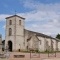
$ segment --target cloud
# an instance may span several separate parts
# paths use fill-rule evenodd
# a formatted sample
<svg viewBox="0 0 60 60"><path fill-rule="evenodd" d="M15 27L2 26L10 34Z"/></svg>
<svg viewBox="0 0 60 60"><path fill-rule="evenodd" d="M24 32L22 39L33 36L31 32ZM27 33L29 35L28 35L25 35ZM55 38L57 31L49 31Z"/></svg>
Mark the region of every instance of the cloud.
<svg viewBox="0 0 60 60"><path fill-rule="evenodd" d="M23 5L24 5L25 8L27 8L35 10L46 11L60 11L60 3L56 3L52 4L54 3L46 4L32 0L30 1L31 0L27 1L29 0L25 0Z"/></svg>
<svg viewBox="0 0 60 60"><path fill-rule="evenodd" d="M6 25L5 25L1 28L5 29L6 27Z"/></svg>
<svg viewBox="0 0 60 60"><path fill-rule="evenodd" d="M27 29L35 31L49 35L53 36L54 38L56 34L60 33L60 3L56 3L52 4L53 3L47 4L42 3L38 2L35 2L31 0L26 0L24 1L23 1L23 5L27 10L30 9L31 9L31 11L23 13L18 13L17 15L21 16L26 18L25 23L26 26L24 27ZM5 20L5 17L10 16L8 14L4 15L6 14L2 14L1 16L0 14L0 21L4 20L3 21ZM21 1L23 0L21 0L19 0Z"/></svg>
<svg viewBox="0 0 60 60"><path fill-rule="evenodd" d="M41 2L27 1L28 0L24 1L24 7L32 10L32 11L21 14L22 16L26 17L26 21L27 23L30 22L31 22L33 23L29 23L28 26L27 25L26 23L26 27L26 28L30 30L36 31L47 34L48 35L54 36L58 33L60 33L60 3L56 3L52 4L53 3L48 4L40 3Z"/></svg>
<svg viewBox="0 0 60 60"><path fill-rule="evenodd" d="M5 14L0 14L0 22L3 21L5 21L5 18L11 15Z"/></svg>

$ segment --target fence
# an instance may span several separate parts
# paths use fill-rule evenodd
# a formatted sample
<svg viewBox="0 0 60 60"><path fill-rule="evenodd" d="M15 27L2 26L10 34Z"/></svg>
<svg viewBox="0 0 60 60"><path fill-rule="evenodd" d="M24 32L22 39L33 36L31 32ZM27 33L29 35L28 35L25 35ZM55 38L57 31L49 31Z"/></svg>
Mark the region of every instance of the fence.
<svg viewBox="0 0 60 60"><path fill-rule="evenodd" d="M30 52L30 58L40 58L43 57L41 58L45 57L49 57L47 58L52 57L56 57L57 56L57 52L55 51L56 52L52 52L40 53L35 53L37 52L34 53Z"/></svg>

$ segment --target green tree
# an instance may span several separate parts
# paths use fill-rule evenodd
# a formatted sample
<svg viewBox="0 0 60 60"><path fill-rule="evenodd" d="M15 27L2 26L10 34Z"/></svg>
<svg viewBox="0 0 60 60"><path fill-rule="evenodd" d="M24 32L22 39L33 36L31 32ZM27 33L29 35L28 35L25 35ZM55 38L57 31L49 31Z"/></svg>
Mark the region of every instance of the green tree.
<svg viewBox="0 0 60 60"><path fill-rule="evenodd" d="M57 34L56 38L60 39L60 34Z"/></svg>

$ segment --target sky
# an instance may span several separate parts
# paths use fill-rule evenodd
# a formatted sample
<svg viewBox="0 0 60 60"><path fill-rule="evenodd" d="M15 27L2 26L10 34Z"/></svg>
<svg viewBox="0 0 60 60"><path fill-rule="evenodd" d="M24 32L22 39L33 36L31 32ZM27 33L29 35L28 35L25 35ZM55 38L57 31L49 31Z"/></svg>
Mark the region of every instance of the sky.
<svg viewBox="0 0 60 60"><path fill-rule="evenodd" d="M6 24L6 19L5 18L11 15L14 15L16 12L16 14L25 18L26 18L25 21L25 29L27 29L33 31L42 33L50 36L55 37L59 32L60 34L60 0L0 0L0 34L2 34L2 38L5 39L5 34L6 26L5 28Z"/></svg>

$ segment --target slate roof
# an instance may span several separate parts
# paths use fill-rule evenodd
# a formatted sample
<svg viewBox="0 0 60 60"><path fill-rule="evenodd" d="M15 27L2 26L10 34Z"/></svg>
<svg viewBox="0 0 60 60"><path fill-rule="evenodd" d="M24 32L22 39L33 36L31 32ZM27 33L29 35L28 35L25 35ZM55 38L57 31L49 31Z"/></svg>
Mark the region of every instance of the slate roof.
<svg viewBox="0 0 60 60"><path fill-rule="evenodd" d="M24 29L27 31L35 34L37 35L35 36L39 36L49 38L59 41L60 41L59 39L51 37L51 36L46 35L42 33L32 31Z"/></svg>
<svg viewBox="0 0 60 60"><path fill-rule="evenodd" d="M22 17L17 15L13 15L13 16L6 17L6 19L13 17L18 17L25 20L26 19Z"/></svg>

